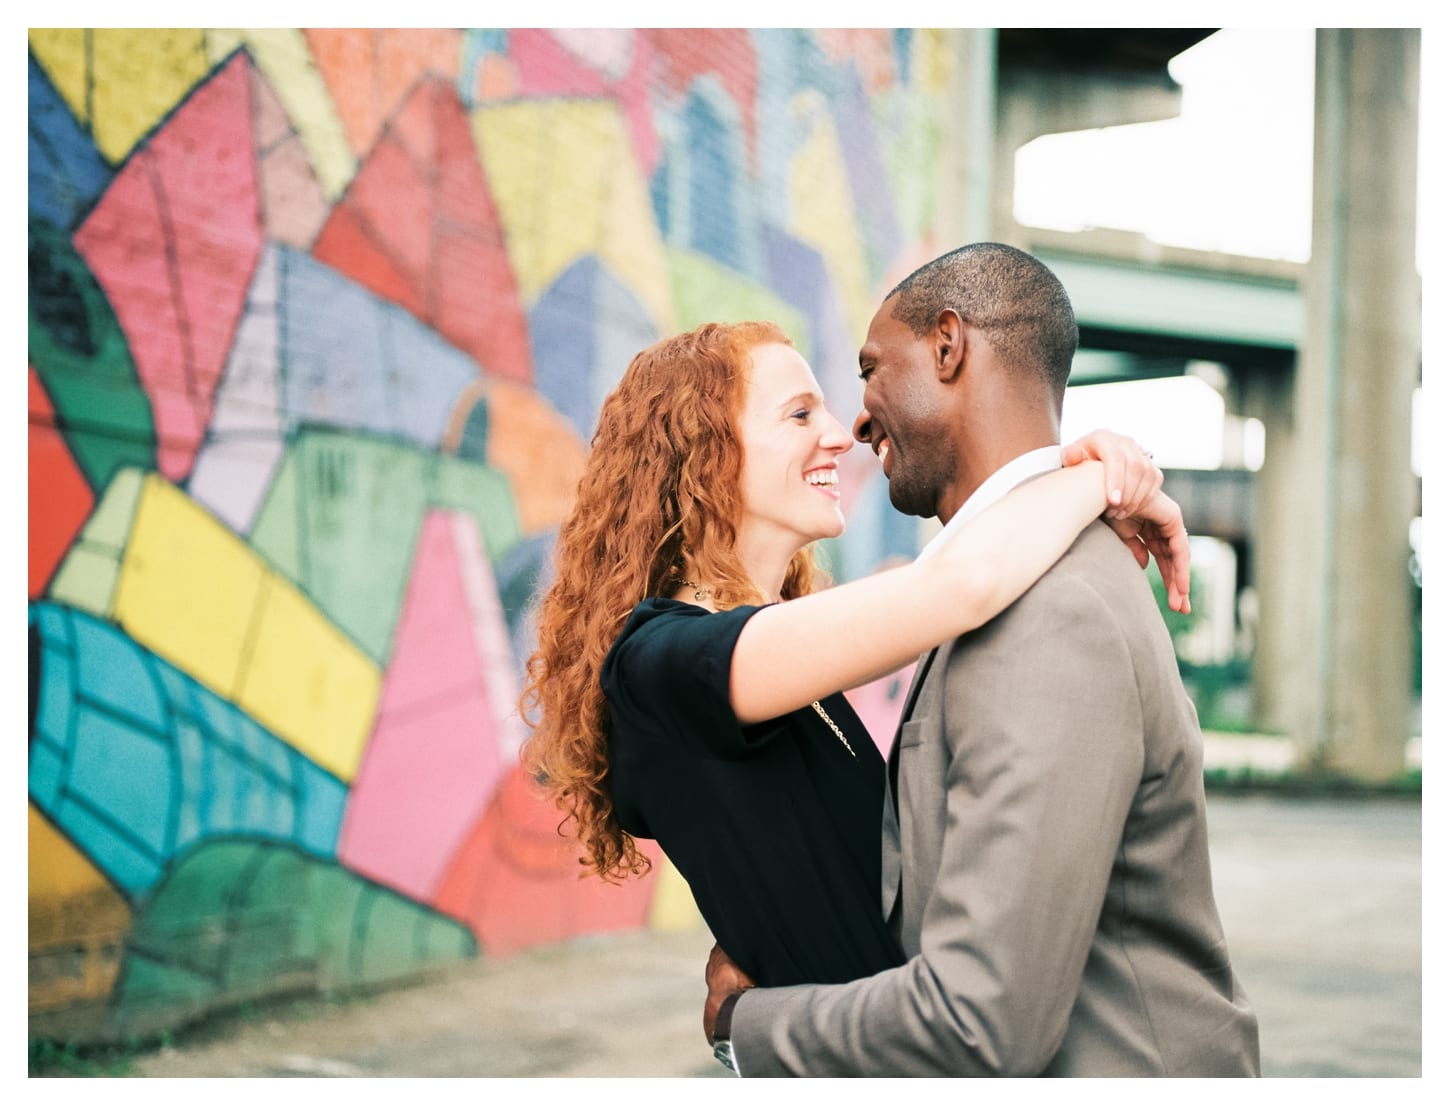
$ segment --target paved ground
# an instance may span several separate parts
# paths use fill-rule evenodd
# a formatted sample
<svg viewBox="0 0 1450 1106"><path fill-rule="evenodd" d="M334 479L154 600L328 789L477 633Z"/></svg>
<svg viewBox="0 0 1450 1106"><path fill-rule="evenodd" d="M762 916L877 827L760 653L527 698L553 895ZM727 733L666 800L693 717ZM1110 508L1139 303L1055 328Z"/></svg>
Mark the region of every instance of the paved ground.
<svg viewBox="0 0 1450 1106"><path fill-rule="evenodd" d="M494 962L480 962L431 982L342 1004L302 1003L220 1021L132 1064L132 1075L161 1077L196 1076L726 1076L707 1054L700 1029L704 960L712 939L703 928L685 934L635 933L583 940ZM1259 1014L1265 1076L1418 1076L1421 1072L1421 807L1405 800L1316 801L1212 796L1210 826L1218 899L1235 966Z"/></svg>

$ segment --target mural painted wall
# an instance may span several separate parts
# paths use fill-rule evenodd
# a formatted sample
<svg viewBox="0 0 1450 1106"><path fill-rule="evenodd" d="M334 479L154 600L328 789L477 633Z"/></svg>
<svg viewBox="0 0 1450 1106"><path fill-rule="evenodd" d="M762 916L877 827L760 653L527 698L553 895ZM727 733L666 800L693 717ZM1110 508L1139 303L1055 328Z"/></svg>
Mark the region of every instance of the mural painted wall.
<svg viewBox="0 0 1450 1106"><path fill-rule="evenodd" d="M848 420L860 406L854 355L874 305L896 279L946 246L931 234L945 89L946 36L929 30L29 30L29 944L31 1035L100 1040L162 1029L217 1007L286 989L356 987L600 930L698 924L687 889L655 849L652 875L619 887L579 878L552 809L519 770L517 696L531 641L526 609L541 588L601 404L638 348L710 318L778 320L814 365L832 409ZM842 468L848 535L825 550L837 578L854 578L915 549L915 525L891 512L875 462L859 450ZM857 699L879 742L889 741L902 680L863 689Z"/></svg>

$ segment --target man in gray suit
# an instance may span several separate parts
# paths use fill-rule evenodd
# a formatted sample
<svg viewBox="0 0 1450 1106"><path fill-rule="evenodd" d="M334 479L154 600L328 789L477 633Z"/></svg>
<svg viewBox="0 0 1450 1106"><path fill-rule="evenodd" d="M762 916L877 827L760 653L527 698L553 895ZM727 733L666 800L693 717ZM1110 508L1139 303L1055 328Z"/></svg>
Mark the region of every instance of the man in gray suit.
<svg viewBox="0 0 1450 1106"><path fill-rule="evenodd" d="M1111 518L1089 526L1054 568L999 618L922 656L889 761L883 829L883 906L910 960L901 967L843 985L754 989L717 947L707 968L706 1032L720 1057L744 1075L916 1075L1221 1076L1259 1073L1257 1023L1230 966L1210 881L1200 732L1162 618L1134 558L1112 530L1134 524ZM925 265L891 292L873 320L859 356L865 391L854 434L881 458L895 508L957 526L1020 483L1060 464L1058 422L1078 331L1066 293L1050 271L1019 249L980 242ZM1143 534L1149 546L1168 536Z"/></svg>

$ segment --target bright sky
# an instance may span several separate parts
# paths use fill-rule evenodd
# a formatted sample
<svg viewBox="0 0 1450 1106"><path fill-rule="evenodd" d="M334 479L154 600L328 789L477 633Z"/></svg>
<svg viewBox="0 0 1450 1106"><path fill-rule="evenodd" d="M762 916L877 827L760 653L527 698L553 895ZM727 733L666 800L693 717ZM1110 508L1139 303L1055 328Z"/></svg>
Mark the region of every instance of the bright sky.
<svg viewBox="0 0 1450 1106"><path fill-rule="evenodd" d="M1172 120L1045 136L1023 147L1017 155L1016 216L1024 224L1074 231L1096 226L1135 230L1164 245L1304 261L1310 253L1312 194L1314 35L1313 29L1222 29L1170 62L1170 73L1183 87L1181 115ZM1205 379L1181 378L1075 388L1070 391L1062 423L1065 441L1104 424L1130 434L1151 447L1164 467L1216 468L1223 462L1223 401ZM1263 428L1231 421L1230 435L1248 434L1247 451L1252 462ZM1413 468L1420 473L1418 426L1412 430ZM1428 156L1420 158L1421 194ZM1420 241L1425 242L1427 220L1420 220ZM1430 113L1421 107L1421 135Z"/></svg>
<svg viewBox="0 0 1450 1106"><path fill-rule="evenodd" d="M1171 61L1170 73L1183 87L1181 116L1170 120L1041 137L1017 154L1016 213L1022 223L1068 230L1097 226L1137 230L1162 244L1303 261L1309 256L1311 196L1314 31L1310 30L1225 30L1219 31Z"/></svg>

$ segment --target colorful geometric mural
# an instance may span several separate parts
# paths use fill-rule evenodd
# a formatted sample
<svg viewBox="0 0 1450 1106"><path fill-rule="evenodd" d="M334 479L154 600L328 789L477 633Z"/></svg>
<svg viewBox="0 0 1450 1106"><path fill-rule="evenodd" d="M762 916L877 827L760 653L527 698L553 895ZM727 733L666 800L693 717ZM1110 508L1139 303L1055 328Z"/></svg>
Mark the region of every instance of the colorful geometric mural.
<svg viewBox="0 0 1450 1106"><path fill-rule="evenodd" d="M289 989L358 987L604 929L699 924L687 887L651 841L652 874L619 886L583 879L554 810L519 766L521 667L532 646L529 605L549 584L551 545L571 503L600 407L636 351L660 337L709 319L773 318L814 364L832 410L848 422L860 403L854 355L876 299L934 251L935 163L946 118L943 32L869 30L271 29L261 30L29 30L29 931L31 1035L94 1041L157 1032L214 1009ZM838 579L862 575L915 548L915 526L889 509L878 467L859 450L841 465L849 532L823 551ZM878 742L889 740L901 679L852 693Z"/></svg>

